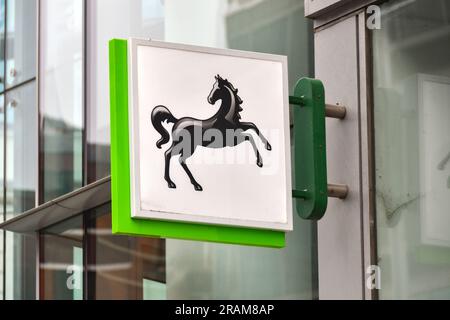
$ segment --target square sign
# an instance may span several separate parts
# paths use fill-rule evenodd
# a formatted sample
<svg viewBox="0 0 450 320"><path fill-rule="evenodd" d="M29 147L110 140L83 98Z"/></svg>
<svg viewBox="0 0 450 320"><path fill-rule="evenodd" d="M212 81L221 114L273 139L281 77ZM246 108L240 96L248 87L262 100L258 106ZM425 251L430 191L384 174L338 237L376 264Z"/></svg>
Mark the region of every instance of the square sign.
<svg viewBox="0 0 450 320"><path fill-rule="evenodd" d="M113 231L120 233L278 247L284 246L284 232L292 230L292 195L287 60L284 56L200 47L145 40L132 39L128 41L114 40L110 42L111 88L113 214ZM126 158L120 153L122 149L128 152Z"/></svg>

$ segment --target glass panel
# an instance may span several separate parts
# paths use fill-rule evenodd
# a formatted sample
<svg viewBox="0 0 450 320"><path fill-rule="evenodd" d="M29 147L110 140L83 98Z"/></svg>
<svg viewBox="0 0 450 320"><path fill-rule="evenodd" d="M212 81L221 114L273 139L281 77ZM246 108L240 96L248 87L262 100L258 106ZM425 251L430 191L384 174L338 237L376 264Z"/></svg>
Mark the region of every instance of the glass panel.
<svg viewBox="0 0 450 320"><path fill-rule="evenodd" d="M123 38L134 37L163 39L164 34L163 5L161 0L134 0L130 1L116 0L93 0L88 2L88 25L89 31L88 36L88 83L87 87L88 103L88 128L87 132L88 150L88 180L92 182L103 177L110 175L110 153L109 149L110 141L109 102L109 66L108 41L113 38Z"/></svg>
<svg viewBox="0 0 450 320"><path fill-rule="evenodd" d="M83 297L83 238L84 236L82 216L78 216L42 231L40 238L41 251L40 262L40 281L41 285L40 292L40 298L46 300L81 300Z"/></svg>
<svg viewBox="0 0 450 320"><path fill-rule="evenodd" d="M4 196L4 187L5 183L4 178L4 153L5 119L4 97L3 93L0 97L0 222L4 222L6 216L4 208L5 201Z"/></svg>
<svg viewBox="0 0 450 320"><path fill-rule="evenodd" d="M6 160L6 218L9 219L35 206L35 193L37 181L37 125L36 92L35 83L33 82L6 93L6 149L7 153ZM36 246L34 237L10 233L6 233L5 264L5 299L35 299L35 286Z"/></svg>
<svg viewBox="0 0 450 320"><path fill-rule="evenodd" d="M5 217L4 212L4 181L3 177L4 159L4 127L5 129L4 122L4 96L0 94L0 222L3 222ZM4 299L4 243L4 239L5 235L3 231L4 230L0 230L0 299ZM1 2L0 5L4 5Z"/></svg>
<svg viewBox="0 0 450 320"><path fill-rule="evenodd" d="M450 179L450 125L450 2L443 0L431 1L418 0L387 3L382 6L382 29L373 32L375 120L375 132L378 253L382 280L380 295L382 299L450 299L450 203L449 199Z"/></svg>
<svg viewBox="0 0 450 320"><path fill-rule="evenodd" d="M4 231L2 230L0 230L0 300L3 300L4 298Z"/></svg>
<svg viewBox="0 0 450 320"><path fill-rule="evenodd" d="M147 299L165 299L165 245L164 240L158 239L117 236L111 234L111 209L109 204L94 211L89 217L87 234L88 254L88 299L138 300Z"/></svg>
<svg viewBox="0 0 450 320"><path fill-rule="evenodd" d="M6 142L7 146L6 197L6 209L7 219L35 207L35 196L37 184L37 156L38 152L37 125L36 90L35 81L7 93L6 98L7 137Z"/></svg>
<svg viewBox="0 0 450 320"><path fill-rule="evenodd" d="M6 81L7 87L13 86L35 77L36 73L36 0L7 0L7 48Z"/></svg>
<svg viewBox="0 0 450 320"><path fill-rule="evenodd" d="M34 236L17 234L9 232L6 232L5 265L5 299L10 300L36 300L36 240Z"/></svg>
<svg viewBox="0 0 450 320"><path fill-rule="evenodd" d="M5 78L4 80L5 74L5 0L0 0L0 92L3 92L5 87Z"/></svg>
<svg viewBox="0 0 450 320"><path fill-rule="evenodd" d="M41 0L41 23L40 38L41 44L40 82L40 100L42 133L41 140L41 166L42 189L41 200L45 202L78 188L82 186L83 118L83 39L82 35L83 25L83 0Z"/></svg>

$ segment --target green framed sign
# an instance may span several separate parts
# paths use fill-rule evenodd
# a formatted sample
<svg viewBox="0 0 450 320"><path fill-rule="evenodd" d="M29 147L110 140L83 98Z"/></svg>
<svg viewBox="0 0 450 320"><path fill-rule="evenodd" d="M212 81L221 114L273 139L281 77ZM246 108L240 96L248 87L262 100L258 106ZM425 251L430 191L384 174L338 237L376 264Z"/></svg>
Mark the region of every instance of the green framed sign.
<svg viewBox="0 0 450 320"><path fill-rule="evenodd" d="M112 232L117 234L166 238L278 248L285 247L285 233L293 229L292 210L293 205L301 218L309 220L320 220L326 212L328 200L325 121L326 110L324 86L320 80L305 78L299 80L291 97L287 93L287 58L279 56L196 47L134 39L130 40L113 39L109 42L110 67L111 161L112 193ZM201 185L189 168L184 151L173 154L178 127L188 128L208 126L220 129L234 122L241 129L254 131L266 150L260 150L254 139L247 137L240 141L235 137L232 144L224 143L218 147L236 147L246 143L247 149L254 150L258 164L241 171L227 183L242 176L248 177L236 183L236 190L228 194L228 200L221 205L226 207L225 211L215 208L220 213L213 217L191 214L204 199L215 199L211 189L218 189L221 181L215 173L210 177L203 175ZM206 101L215 108L221 100L221 106L217 114L222 114L227 122L220 126L221 117L204 120L188 117L178 119L174 116L192 109L177 109L177 95L183 95L182 91L171 92L172 87L179 89L194 70L201 74L202 62L204 74L220 65L238 66L234 72L241 88L254 93L245 95L256 105L273 107L273 101L278 101L278 108L262 110L263 116L247 111L243 116L241 93L231 82L217 74L214 79L214 86ZM264 167L263 162L272 152L282 157L283 165L277 179L267 180L258 178L257 173ZM277 119L281 120L275 125L282 133L279 140L267 139L254 123L244 122L241 116L257 118L257 123L269 123ZM294 109L294 155L293 159L294 175L291 183L290 133L288 113L290 103ZM185 172L178 170L177 187L170 175L170 160L173 155L179 156L179 163ZM193 91L201 94L197 99L186 103L189 107L202 99L204 91L201 77L186 86L194 88L197 82L202 83ZM180 61L192 59L197 64L186 72ZM226 103L235 104L234 112L220 112ZM144 179L147 195L152 192L152 197L146 203L141 188ZM137 64L138 54L146 56L151 63ZM142 170L141 163L152 164L156 171ZM137 97L138 82L147 96L143 98ZM170 86L157 85L155 90L150 86L159 83L160 75ZM266 74L270 85L265 88L259 82ZM140 146L142 136L146 137L144 155ZM146 128L136 132L136 128L143 120ZM208 206L198 206L200 212L208 212ZM169 146L163 154L159 150L165 143ZM257 192L249 189L249 181L256 186ZM164 125L174 123L171 133ZM208 61L214 55L225 59ZM159 100L169 104L171 109L159 104ZM245 203L243 211L234 202ZM229 190L222 188L219 194L225 194ZM249 65L250 73L241 71ZM216 200L206 200L213 207ZM182 202L181 206L173 206L173 202ZM163 62L168 56L173 58L165 62L166 70ZM203 145L199 146L214 148L218 146ZM283 214L266 214L278 211ZM226 218L228 211L234 213ZM264 67L258 66L260 60ZM232 97L227 100L226 93Z"/></svg>
<svg viewBox="0 0 450 320"><path fill-rule="evenodd" d="M211 242L281 248L285 246L285 231L208 224L152 219L142 219L132 217L131 179L130 138L129 122L130 118L129 109L130 96L129 87L129 44L127 40L114 39L110 41L109 47L110 57L110 90L111 124L111 161L112 193L112 233L135 236L145 236Z"/></svg>

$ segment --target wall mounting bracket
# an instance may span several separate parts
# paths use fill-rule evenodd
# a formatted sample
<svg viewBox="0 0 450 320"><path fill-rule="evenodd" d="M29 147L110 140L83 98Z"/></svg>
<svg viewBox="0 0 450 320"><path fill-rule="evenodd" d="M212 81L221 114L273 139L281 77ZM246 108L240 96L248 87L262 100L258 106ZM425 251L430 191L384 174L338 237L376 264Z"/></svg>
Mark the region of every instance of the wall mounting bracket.
<svg viewBox="0 0 450 320"><path fill-rule="evenodd" d="M344 119L347 113L345 106L325 104L325 91L323 83L318 79L303 78L298 81L293 94L289 99L290 104L296 106L293 113L294 121L294 168L293 195L298 213L303 219L312 220L320 220L326 212L329 197L344 199L348 196L349 190L347 186L336 184L329 184L327 178L326 135L325 117Z"/></svg>

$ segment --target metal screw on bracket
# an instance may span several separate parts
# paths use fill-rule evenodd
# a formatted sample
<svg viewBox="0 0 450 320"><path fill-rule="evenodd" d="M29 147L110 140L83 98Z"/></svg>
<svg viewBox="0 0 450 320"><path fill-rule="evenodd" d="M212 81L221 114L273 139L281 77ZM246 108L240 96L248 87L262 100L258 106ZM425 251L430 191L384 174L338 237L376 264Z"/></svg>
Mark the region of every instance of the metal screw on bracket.
<svg viewBox="0 0 450 320"><path fill-rule="evenodd" d="M342 106L337 103L338 104L327 104L325 105L325 109L326 117L338 119L345 119L347 114L347 110L345 106ZM302 106L306 103L304 101L305 97L304 96L300 97L290 96L289 99L289 103L293 105L297 105Z"/></svg>
<svg viewBox="0 0 450 320"><path fill-rule="evenodd" d="M347 114L347 111L345 106L341 106L338 104L334 105L330 104L326 104L325 108L326 116L326 117L340 119L345 119Z"/></svg>
<svg viewBox="0 0 450 320"><path fill-rule="evenodd" d="M346 118L347 112L346 107L338 104L325 104L325 113L326 117L338 119L342 120ZM328 184L327 192L329 198L337 198L342 200L346 199L349 193L349 189L347 185L333 184ZM299 97L291 96L290 95L289 100L290 104L294 105L303 106L305 105L304 96ZM296 198L304 198L304 199L308 197L308 191L306 190L298 191L300 190L295 190L292 195ZM320 95L318 98L322 98Z"/></svg>
<svg viewBox="0 0 450 320"><path fill-rule="evenodd" d="M344 185L333 184L329 184L328 187L328 196L334 198L342 199L342 200L347 198L349 191L349 190L348 186Z"/></svg>

